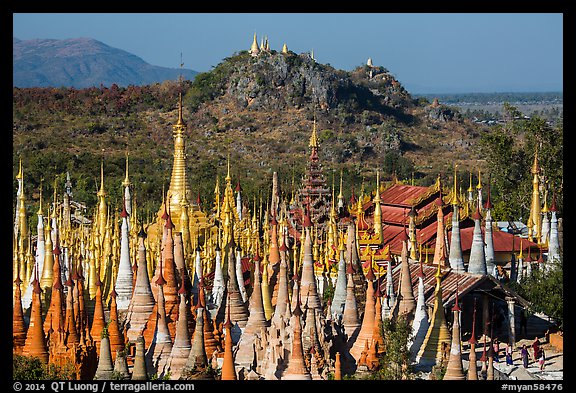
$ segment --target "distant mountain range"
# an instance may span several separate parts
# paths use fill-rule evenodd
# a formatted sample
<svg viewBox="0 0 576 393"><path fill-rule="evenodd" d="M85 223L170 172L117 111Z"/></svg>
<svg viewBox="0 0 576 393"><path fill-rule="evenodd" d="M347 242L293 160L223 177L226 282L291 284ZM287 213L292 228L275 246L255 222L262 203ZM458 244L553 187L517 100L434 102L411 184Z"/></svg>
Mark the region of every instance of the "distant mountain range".
<svg viewBox="0 0 576 393"><path fill-rule="evenodd" d="M54 39L43 39L21 40L13 37L13 87L66 87L83 88L102 85L109 86L116 84L120 86L137 85L145 85L166 80L177 80L181 73L184 79L192 80L198 72L190 69L169 68L151 65L135 55L120 49L111 47L99 41L89 38L76 38L60 40Z"/></svg>

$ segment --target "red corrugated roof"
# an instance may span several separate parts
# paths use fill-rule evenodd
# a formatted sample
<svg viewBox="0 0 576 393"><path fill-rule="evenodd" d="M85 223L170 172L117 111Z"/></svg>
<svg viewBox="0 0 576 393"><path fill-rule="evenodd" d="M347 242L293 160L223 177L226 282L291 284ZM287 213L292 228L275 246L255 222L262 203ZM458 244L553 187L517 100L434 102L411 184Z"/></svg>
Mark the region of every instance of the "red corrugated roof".
<svg viewBox="0 0 576 393"><path fill-rule="evenodd" d="M395 206L381 205L382 219L383 223L388 224L392 224L403 225L404 221L409 222L409 217L407 216L410 210L408 208Z"/></svg>
<svg viewBox="0 0 576 393"><path fill-rule="evenodd" d="M491 281L496 286L500 287L502 285L488 275L482 276L474 275L467 273L458 273L449 269L444 269L441 273L442 302L445 307L451 304L455 299L456 291L457 287L459 299L476 288L485 281ZM423 265L424 279L424 286L425 302L428 305L433 307L436 283L436 276L437 266L433 265ZM411 263L409 264L412 287L414 295L416 298L418 294L418 279L419 263ZM398 292L400 279L401 265L399 264L393 268L393 275L394 289ZM386 284L384 279L381 280L381 290L385 289ZM525 301L514 294L521 302ZM510 291L506 291L502 288L503 291L512 293Z"/></svg>
<svg viewBox="0 0 576 393"><path fill-rule="evenodd" d="M401 254L402 247L402 243L404 227L398 226L384 226L383 234L384 242L384 246L390 246L390 252L397 255ZM407 233L409 231L406 229Z"/></svg>
<svg viewBox="0 0 576 393"><path fill-rule="evenodd" d="M537 244L526 239L506 232L495 229L493 229L492 233L494 248L494 252L511 252L513 245L515 251L519 253L521 241L522 241L522 249L526 251L529 247L534 250L538 250L538 246ZM471 248L474 227L460 228L460 234L462 251L469 251ZM448 238L449 244L451 239L451 230L448 233ZM482 226L482 233L485 237L485 228Z"/></svg>
<svg viewBox="0 0 576 393"><path fill-rule="evenodd" d="M418 198L423 195L429 191L429 187L415 186L408 185L402 184L394 184L389 188L382 193L381 194L381 198L382 204L390 205L394 205L405 206L409 208L412 207L410 201Z"/></svg>

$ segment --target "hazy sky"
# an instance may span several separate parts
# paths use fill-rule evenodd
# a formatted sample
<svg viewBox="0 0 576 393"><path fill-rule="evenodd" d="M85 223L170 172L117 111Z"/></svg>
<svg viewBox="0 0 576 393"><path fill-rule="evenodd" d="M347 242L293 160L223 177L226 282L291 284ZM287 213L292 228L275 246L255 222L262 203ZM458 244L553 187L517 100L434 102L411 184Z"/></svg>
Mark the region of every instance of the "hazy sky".
<svg viewBox="0 0 576 393"><path fill-rule="evenodd" d="M237 51L249 49L254 34L268 37L271 49L280 50L284 42L295 53L314 51L317 62L328 63L337 69L350 70L365 63L370 56L374 65L386 67L412 93L563 91L563 15L559 13L446 13L371 14L353 13L250 13L124 14L104 13L30 14L13 14L13 36L20 39L47 38L57 39L89 37L134 54L153 65L178 68L182 54L185 68L206 72Z"/></svg>

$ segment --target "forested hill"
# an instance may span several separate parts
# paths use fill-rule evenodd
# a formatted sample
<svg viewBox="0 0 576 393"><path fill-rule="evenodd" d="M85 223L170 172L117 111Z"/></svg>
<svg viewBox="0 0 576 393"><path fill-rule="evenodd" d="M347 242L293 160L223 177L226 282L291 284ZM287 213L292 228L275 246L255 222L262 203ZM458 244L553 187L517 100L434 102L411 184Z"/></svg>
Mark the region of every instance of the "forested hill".
<svg viewBox="0 0 576 393"><path fill-rule="evenodd" d="M178 84L175 80L141 86L73 88L13 88L13 176L18 172L18 158L23 160L26 196L36 203L41 179L45 196L51 192L56 177L61 190L66 173L70 172L75 199L95 206L101 163L104 159L106 189L111 204L119 208L126 153L129 153L130 177L139 206L152 212L160 205L163 186L167 186L170 180L173 148L172 127L177 118L178 93L183 92L184 120L187 124L187 171L193 193L199 193L207 208L212 202L216 176L225 177L227 155L230 154L233 179L239 179L248 198L260 196L265 200L271 184L272 171L279 172L281 191L288 196L299 185L309 154L308 142L315 122L320 144L319 154L328 185L338 183L340 171L344 174L344 194L349 197L352 184L359 191L363 182L367 191L374 189L377 168L384 182L393 177L423 185L432 184L438 175L450 176L454 162L458 162L461 171L484 169L486 165L479 150L479 140L488 130L464 119L456 108L422 98L415 98L383 67L360 66L351 71L343 71L317 62L308 54L270 52L253 57L244 50L224 60L210 71Z"/></svg>

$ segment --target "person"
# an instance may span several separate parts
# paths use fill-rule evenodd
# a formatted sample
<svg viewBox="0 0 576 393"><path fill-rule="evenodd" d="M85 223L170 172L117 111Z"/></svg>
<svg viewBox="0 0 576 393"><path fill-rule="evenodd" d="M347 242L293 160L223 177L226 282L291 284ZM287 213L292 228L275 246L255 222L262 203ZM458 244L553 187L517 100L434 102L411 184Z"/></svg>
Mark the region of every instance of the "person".
<svg viewBox="0 0 576 393"><path fill-rule="evenodd" d="M538 338L536 336L535 339L532 345L533 353L534 357L534 361L537 361L540 347L540 343Z"/></svg>
<svg viewBox="0 0 576 393"><path fill-rule="evenodd" d="M521 350L521 354L523 365L524 368L528 368L529 360L529 353L526 344L524 344Z"/></svg>
<svg viewBox="0 0 576 393"><path fill-rule="evenodd" d="M493 359L495 362L499 362L499 343L498 338L495 338L492 346L493 348Z"/></svg>
<svg viewBox="0 0 576 393"><path fill-rule="evenodd" d="M540 348L539 350L538 359L539 365L541 370L543 371L545 367L545 353L543 348Z"/></svg>
<svg viewBox="0 0 576 393"><path fill-rule="evenodd" d="M507 365L513 365L513 360L512 355L513 349L512 351L512 346L508 343L505 350L506 362Z"/></svg>

